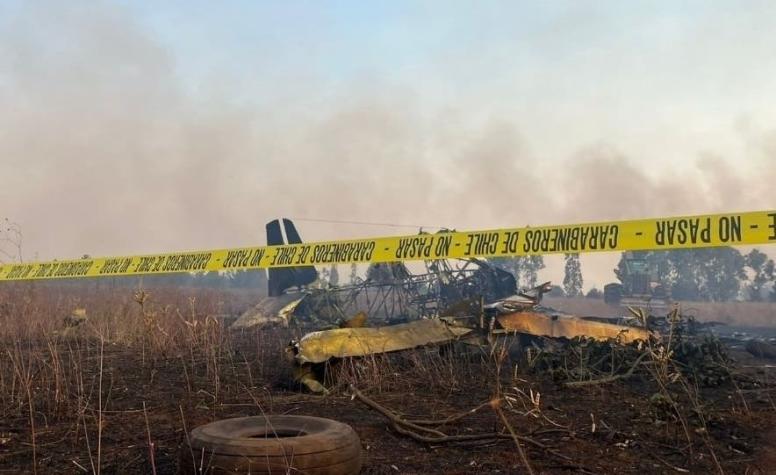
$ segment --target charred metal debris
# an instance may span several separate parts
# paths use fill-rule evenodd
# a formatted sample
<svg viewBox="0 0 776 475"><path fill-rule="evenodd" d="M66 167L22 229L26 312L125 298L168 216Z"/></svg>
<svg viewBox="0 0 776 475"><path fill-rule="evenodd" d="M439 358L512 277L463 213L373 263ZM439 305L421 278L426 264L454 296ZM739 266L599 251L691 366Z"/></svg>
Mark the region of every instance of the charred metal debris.
<svg viewBox="0 0 776 475"><path fill-rule="evenodd" d="M566 314L541 305L542 296L552 288L549 282L524 291L518 291L514 276L479 258L459 261L436 260L423 262L423 272L413 273L402 263L371 264L365 278L347 285L322 284L314 267L275 269L269 271L269 296L241 316L233 325L234 329L274 326L293 327L306 334L288 344L287 355L294 367L294 378L314 392L327 392L323 382L324 367L330 362L347 358L395 352L425 347L458 344L486 347L508 336L515 336L532 369L548 372L568 386L602 384L632 376L646 360L654 361L661 351L686 370L704 374L709 384L723 383L730 374L724 370L727 357L718 339L701 340L686 338L697 331L697 323L680 315L677 307L663 316L650 315L641 309L631 309L631 315L619 318L587 317ZM302 243L301 239L290 219L267 223L267 241L269 245Z"/></svg>

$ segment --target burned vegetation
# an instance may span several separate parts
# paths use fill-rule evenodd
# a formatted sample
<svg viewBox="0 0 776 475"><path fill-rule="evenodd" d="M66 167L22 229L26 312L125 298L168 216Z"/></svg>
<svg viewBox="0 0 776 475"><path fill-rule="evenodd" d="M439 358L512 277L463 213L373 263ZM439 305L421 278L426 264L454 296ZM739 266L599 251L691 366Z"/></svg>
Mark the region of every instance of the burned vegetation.
<svg viewBox="0 0 776 475"><path fill-rule="evenodd" d="M53 283L8 285L0 288L0 336L5 350L0 361L0 470L10 473L177 473L180 466L196 473L214 473L212 458L189 437L194 427L227 418L276 414L323 417L349 424L361 440L361 473L770 473L776 465L776 439L772 345L765 340L739 345L715 336L700 315L688 316L679 305L665 312L624 306L619 317L573 315L542 306L549 284L519 292L514 277L482 260L428 262L419 274L400 264L373 265L362 280L344 286L320 285L315 268L294 268L270 272L268 296L258 301L254 292L109 287L97 281L74 286ZM300 240L297 233L285 222L268 225L268 243ZM285 472L299 473L290 457Z"/></svg>

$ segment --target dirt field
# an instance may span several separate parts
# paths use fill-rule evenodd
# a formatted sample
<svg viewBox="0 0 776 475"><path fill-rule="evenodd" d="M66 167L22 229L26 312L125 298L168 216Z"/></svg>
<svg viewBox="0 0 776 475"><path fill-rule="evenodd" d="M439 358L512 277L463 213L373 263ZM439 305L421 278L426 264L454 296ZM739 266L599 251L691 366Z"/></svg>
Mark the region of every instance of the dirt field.
<svg viewBox="0 0 776 475"><path fill-rule="evenodd" d="M198 425L226 417L263 414L302 414L334 418L352 425L362 440L365 474L421 473L528 473L511 438L437 445L413 441L390 428L385 418L348 395L349 382L380 404L413 418L440 419L467 411L487 401L497 401L512 429L533 442L524 442L530 466L537 473L772 473L776 464L776 406L773 401L772 370L757 367L764 363L744 354L735 354L738 364L730 367L731 380L708 387L689 377L687 386L671 385L668 393L677 403L673 412L662 405L659 385L646 373L608 384L566 388L555 374L531 371L519 351L465 352L427 350L347 362L333 369L339 376L331 396L311 396L293 384L283 350L294 331L254 331L231 334L216 316L237 313L251 302L252 296L199 291L151 290L149 295L134 295L130 289L62 289L21 285L0 287L0 336L3 343L0 361L0 473L175 473L179 454L186 454L186 433ZM447 434L508 433L493 407L487 406L443 429ZM76 328L66 328L63 317L76 307L87 308L88 322Z"/></svg>

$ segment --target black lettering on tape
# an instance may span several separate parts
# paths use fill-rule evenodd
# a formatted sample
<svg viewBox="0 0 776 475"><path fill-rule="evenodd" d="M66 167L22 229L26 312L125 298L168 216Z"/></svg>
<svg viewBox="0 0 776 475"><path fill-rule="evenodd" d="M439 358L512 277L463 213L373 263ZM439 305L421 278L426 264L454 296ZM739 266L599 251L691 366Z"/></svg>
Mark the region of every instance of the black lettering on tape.
<svg viewBox="0 0 776 475"><path fill-rule="evenodd" d="M252 267L256 267L260 265L263 258L265 254L265 248L258 248L260 249L256 249L251 259L250 264Z"/></svg>
<svg viewBox="0 0 776 475"><path fill-rule="evenodd" d="M365 242L362 241L358 242L348 242L321 244L312 247L312 252L309 260L309 264L342 264L371 259L371 249L374 248L375 242L371 241ZM305 246L300 249L306 254L303 259L297 259L298 263L303 264L308 264L309 246ZM370 257L365 257L368 252Z"/></svg>
<svg viewBox="0 0 776 475"><path fill-rule="evenodd" d="M555 251L563 250L568 248L570 236L570 228L561 228L557 231L553 247Z"/></svg>
<svg viewBox="0 0 776 475"><path fill-rule="evenodd" d="M467 256L471 255L472 248L474 241L474 235L468 232L467 237L466 248L463 255Z"/></svg>
<svg viewBox="0 0 776 475"><path fill-rule="evenodd" d="M570 236L570 240L569 245L567 250L573 250L575 251L579 249L580 231L580 227L575 227L571 229Z"/></svg>
<svg viewBox="0 0 776 475"><path fill-rule="evenodd" d="M155 259L156 258L152 257L142 256L138 265L135 272L142 273L150 272Z"/></svg>
<svg viewBox="0 0 776 475"><path fill-rule="evenodd" d="M46 269L48 265L49 264L40 264L35 271L33 275L34 278L39 278L44 277L46 273Z"/></svg>
<svg viewBox="0 0 776 475"><path fill-rule="evenodd" d="M58 265L55 273L54 274L55 277L75 277L87 275L95 262L91 260L83 260L79 261L62 262Z"/></svg>
<svg viewBox="0 0 776 475"><path fill-rule="evenodd" d="M276 254L273 259L273 265L280 266L293 266L293 259L297 251L296 247L292 246L284 246L278 248Z"/></svg>
<svg viewBox="0 0 776 475"><path fill-rule="evenodd" d="M719 218L719 224L718 229L720 241L724 243L731 242L741 242L741 216L723 216Z"/></svg>
<svg viewBox="0 0 776 475"><path fill-rule="evenodd" d="M558 238L560 231L558 228L554 228L550 230L549 246L550 252L555 252L558 246Z"/></svg>
<svg viewBox="0 0 776 475"><path fill-rule="evenodd" d="M159 272L162 268L162 266L166 260L167 256L156 256L152 266L151 265L150 271L153 272Z"/></svg>
<svg viewBox="0 0 776 475"><path fill-rule="evenodd" d="M655 240L655 244L662 247L665 243L665 237L666 233L665 226L665 221L658 221L656 224Z"/></svg>
<svg viewBox="0 0 776 475"><path fill-rule="evenodd" d="M586 249L589 242L589 240L590 228L586 226L581 226L583 227L579 227L580 231L580 248L574 250L584 250Z"/></svg>
<svg viewBox="0 0 776 475"><path fill-rule="evenodd" d="M699 218L683 218L679 219L660 220L656 223L655 244L658 246L669 246L704 243L710 243L710 238L711 220L707 217L704 222Z"/></svg>
<svg viewBox="0 0 776 475"><path fill-rule="evenodd" d="M421 254L420 254L422 257L429 258L431 255L432 248L434 240L434 237L432 237L428 240L427 245L425 242L421 249Z"/></svg>
<svg viewBox="0 0 776 475"><path fill-rule="evenodd" d="M21 279L26 278L29 274L31 270L31 266L27 265L13 265L8 275L8 279Z"/></svg>
<svg viewBox="0 0 776 475"><path fill-rule="evenodd" d="M427 235L408 238L399 238L399 245L396 250L395 255L396 259L406 259L423 257L427 258L431 256L431 254L434 238Z"/></svg>
<svg viewBox="0 0 776 475"><path fill-rule="evenodd" d="M473 255L497 255L500 232L484 232L480 233L467 233L467 243L464 255L468 256Z"/></svg>
<svg viewBox="0 0 776 475"><path fill-rule="evenodd" d="M604 250L618 250L620 229L618 224L601 224L498 231L471 232L464 235L450 234L421 235L396 238L397 247L381 246L399 260L418 259L442 259L450 257L450 248L454 243L457 248L465 244L463 256L483 256L516 255L520 249L527 254L550 253L573 253ZM207 252L131 257L107 258L96 261L87 259L68 261L0 266L0 280L13 280L80 277L93 273L99 275L123 275L135 273L187 272L210 269L212 254ZM280 246L267 257L267 251L276 246L225 250L223 259L218 262L219 268L227 269L252 267L295 266L317 264L333 264L371 261L378 241L364 240ZM743 236L743 215L737 214L654 220L654 247L690 247L700 244L737 244L765 239L768 243L776 241L776 212L765 213L767 222L746 223L747 230L768 227L765 236L761 234L750 238ZM647 230L638 228L635 237L649 235ZM637 244L652 248L646 238ZM635 244L626 248L638 249Z"/></svg>
<svg viewBox="0 0 776 475"><path fill-rule="evenodd" d="M536 253L579 252L589 250L615 250L618 245L619 229L618 225L596 225L594 226L580 226L556 228L546 228L533 230L529 229L525 231L525 239L522 248L525 253ZM516 231L515 236L506 237L504 243L508 239L514 239L515 244L510 244L512 251L508 251L502 247L502 254L516 252L520 233Z"/></svg>
<svg viewBox="0 0 776 475"><path fill-rule="evenodd" d="M322 255L323 249L324 246L319 245L315 245L313 249L313 254L311 259L311 263L318 263L320 260L320 256ZM273 263L274 265L274 260Z"/></svg>
<svg viewBox="0 0 776 475"><path fill-rule="evenodd" d="M691 226L690 232L692 232L692 223L686 220L679 220L676 224L677 233L676 238L677 243L682 244L686 244L688 237L688 226Z"/></svg>
<svg viewBox="0 0 776 475"><path fill-rule="evenodd" d="M435 251L435 257L440 258L449 256L449 252L452 241L452 236L446 235L438 235Z"/></svg>
<svg viewBox="0 0 776 475"><path fill-rule="evenodd" d="M227 256L222 263L222 267L226 269L241 267L247 267L252 255L254 251L250 249L239 249L235 250L231 250L227 251Z"/></svg>
<svg viewBox="0 0 776 475"><path fill-rule="evenodd" d="M609 249L612 250L617 249L618 245L619 225L613 225L611 231L608 246L609 244Z"/></svg>
<svg viewBox="0 0 776 475"><path fill-rule="evenodd" d="M309 255L310 247L309 245L305 245L300 248L300 252L298 254L296 262L297 265L302 265L306 264L307 260L307 256Z"/></svg>
<svg viewBox="0 0 776 475"><path fill-rule="evenodd" d="M702 243L709 244L711 243L711 218L706 218L704 227L701 229L700 236L700 240Z"/></svg>
<svg viewBox="0 0 776 475"><path fill-rule="evenodd" d="M99 275L111 275L122 274L126 273L132 261L132 258L109 258L105 260L105 261L99 271Z"/></svg>
<svg viewBox="0 0 776 475"><path fill-rule="evenodd" d="M482 239L481 254L488 255L494 255L497 253L497 249L500 233L496 232L491 233L482 233Z"/></svg>

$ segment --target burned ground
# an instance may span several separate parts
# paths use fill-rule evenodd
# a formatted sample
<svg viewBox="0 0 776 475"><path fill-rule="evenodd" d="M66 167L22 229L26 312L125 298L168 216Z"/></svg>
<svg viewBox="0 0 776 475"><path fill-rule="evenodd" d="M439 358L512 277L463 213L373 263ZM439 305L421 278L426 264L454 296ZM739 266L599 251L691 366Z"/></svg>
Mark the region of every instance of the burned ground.
<svg viewBox="0 0 776 475"><path fill-rule="evenodd" d="M495 409L505 414L509 425L518 434L546 447L523 442L530 465L536 473L591 472L657 473L694 472L767 473L774 465L774 373L746 353L733 352L720 381L705 382L689 373L677 378L664 394L652 371L638 371L630 378L602 384L567 387L580 363L567 355L552 367L530 366L514 337L504 340L492 351L473 348L427 349L341 362L331 369L333 389L329 396L312 396L293 384L284 351L287 341L300 336L292 330L249 330L229 332L220 316L239 313L251 303L251 295L153 289L138 296L128 290L42 288L27 284L2 289L0 312L3 353L0 357L0 473L152 473L175 473L179 455L187 456L186 432L198 425L226 417L263 414L298 414L328 417L351 424L362 439L365 473L527 473L512 439L459 440L452 443L421 443L397 432L385 417L351 396L348 384L352 384L372 400L408 419L443 419L480 407L477 411L450 424L433 426L450 436L508 432ZM87 308L87 322L68 328L63 319L76 307Z"/></svg>

